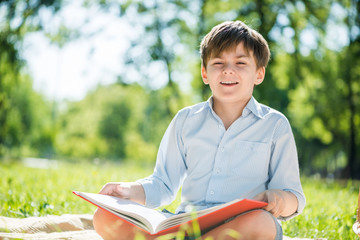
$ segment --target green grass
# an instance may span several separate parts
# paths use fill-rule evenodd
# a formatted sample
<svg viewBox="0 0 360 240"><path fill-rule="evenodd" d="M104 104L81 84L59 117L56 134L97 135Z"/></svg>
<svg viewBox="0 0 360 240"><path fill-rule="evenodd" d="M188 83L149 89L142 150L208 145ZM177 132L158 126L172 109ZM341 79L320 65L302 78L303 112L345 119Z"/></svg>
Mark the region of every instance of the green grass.
<svg viewBox="0 0 360 240"><path fill-rule="evenodd" d="M153 167L142 167L131 164L119 164L109 163L101 166L87 163L72 164L68 163L60 163L57 169L41 169L25 167L19 163L2 164L0 166L0 216L19 217L72 214L94 213L95 207L72 194L73 190L92 192L98 192L104 183L114 181L132 181L150 175ZM345 181L330 181L312 178L302 178L303 186L307 199L307 204L302 214L282 224L285 235L292 237L323 238L340 240L345 239L357 239L351 228L355 220L356 206L359 186L359 182ZM179 197L177 200L167 208L174 211L179 201Z"/></svg>
<svg viewBox="0 0 360 240"><path fill-rule="evenodd" d="M0 184L1 188L0 195L0 216L18 217L41 216L52 214L58 215L68 213L72 214L91 213L96 209L92 205L85 202L71 192L75 190L91 192L98 192L106 182L114 181L131 181L151 174L151 168L145 168L129 165L123 166L119 164L107 164L100 166L84 163L75 164L65 163L60 163L57 169L46 169L28 168L16 162L11 164L0 164Z"/></svg>

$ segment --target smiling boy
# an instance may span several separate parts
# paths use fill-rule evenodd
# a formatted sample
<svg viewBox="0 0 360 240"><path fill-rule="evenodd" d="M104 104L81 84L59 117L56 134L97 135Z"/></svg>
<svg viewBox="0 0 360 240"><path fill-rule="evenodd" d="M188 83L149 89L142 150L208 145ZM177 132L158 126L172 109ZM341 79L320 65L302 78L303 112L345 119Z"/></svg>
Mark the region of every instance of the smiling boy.
<svg viewBox="0 0 360 240"><path fill-rule="evenodd" d="M305 205L305 200L300 181L295 141L289 123L284 115L264 105L258 103L252 95L254 86L261 84L265 76L265 71L270 55L267 42L261 35L240 21L225 22L214 27L204 38L201 43L202 77L204 83L209 85L213 95L208 101L180 110L174 118L165 133L160 145L154 172L151 176L133 183L108 183L102 188L101 193L129 199L153 208L169 203L174 200L178 191L182 185L182 202L177 209L177 213L186 211L190 205L200 210L240 198L249 198L269 202L268 206L260 210L256 210L237 216L212 229L205 230L201 235L205 238L210 236L217 240L229 228L239 233L239 239L282 239L282 229L278 219L284 220L294 217L302 211ZM94 216L94 225L97 232L106 239L134 239L134 229L111 215L99 209ZM150 240L153 236L145 236Z"/></svg>

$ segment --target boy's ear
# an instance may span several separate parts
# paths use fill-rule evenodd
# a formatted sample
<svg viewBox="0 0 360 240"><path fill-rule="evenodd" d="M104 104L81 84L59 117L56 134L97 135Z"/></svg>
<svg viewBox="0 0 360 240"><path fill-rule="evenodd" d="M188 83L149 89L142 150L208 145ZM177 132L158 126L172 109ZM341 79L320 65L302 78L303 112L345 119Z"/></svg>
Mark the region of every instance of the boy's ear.
<svg viewBox="0 0 360 240"><path fill-rule="evenodd" d="M255 81L255 85L258 85L262 83L264 79L265 75L265 67L259 67L261 68L257 69L257 77Z"/></svg>
<svg viewBox="0 0 360 240"><path fill-rule="evenodd" d="M207 77L207 73L205 68L202 64L201 69L201 73L202 79L205 85L206 83L206 85L209 84Z"/></svg>

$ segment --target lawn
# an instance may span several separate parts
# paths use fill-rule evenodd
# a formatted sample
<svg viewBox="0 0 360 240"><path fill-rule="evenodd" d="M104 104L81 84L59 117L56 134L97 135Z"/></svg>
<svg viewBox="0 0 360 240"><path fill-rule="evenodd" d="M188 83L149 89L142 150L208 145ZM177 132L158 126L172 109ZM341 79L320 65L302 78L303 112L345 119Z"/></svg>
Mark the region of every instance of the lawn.
<svg viewBox="0 0 360 240"><path fill-rule="evenodd" d="M53 164L47 169L27 167L20 163L1 163L0 168L0 182L1 186L0 197L0 216L20 217L71 214L93 213L95 207L72 194L73 190L92 192L98 192L104 183L112 181L130 181L147 176L152 173L152 167L137 166L133 164L123 164L107 163L102 165L86 163L61 163ZM300 216L283 223L284 234L291 237L323 238L340 240L345 239L357 239L351 228L355 220L356 206L359 186L359 182L328 180L307 177L303 177L302 181L307 201L306 208ZM179 201L179 197L174 203L166 208L170 210L174 210Z"/></svg>

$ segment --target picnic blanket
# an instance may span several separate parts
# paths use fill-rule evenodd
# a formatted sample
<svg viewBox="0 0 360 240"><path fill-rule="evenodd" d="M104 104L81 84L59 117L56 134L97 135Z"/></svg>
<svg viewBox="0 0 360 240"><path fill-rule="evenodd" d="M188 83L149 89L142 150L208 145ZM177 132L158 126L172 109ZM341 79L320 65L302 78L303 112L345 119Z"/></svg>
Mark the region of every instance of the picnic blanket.
<svg viewBox="0 0 360 240"><path fill-rule="evenodd" d="M93 240L103 240L94 230L92 222L92 215L74 215L66 214L59 216L33 217L23 218L16 218L0 217L0 240L15 239L37 239L41 240L50 239L58 239Z"/></svg>
<svg viewBox="0 0 360 240"><path fill-rule="evenodd" d="M103 240L94 230L92 222L92 215L74 215L66 214L59 216L33 217L23 218L16 218L0 217L0 240L13 240L18 239L31 240L53 240L57 239L66 240ZM284 240L310 240L305 238L296 238L284 237Z"/></svg>

